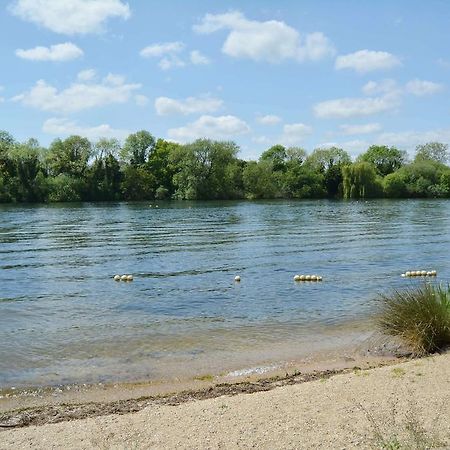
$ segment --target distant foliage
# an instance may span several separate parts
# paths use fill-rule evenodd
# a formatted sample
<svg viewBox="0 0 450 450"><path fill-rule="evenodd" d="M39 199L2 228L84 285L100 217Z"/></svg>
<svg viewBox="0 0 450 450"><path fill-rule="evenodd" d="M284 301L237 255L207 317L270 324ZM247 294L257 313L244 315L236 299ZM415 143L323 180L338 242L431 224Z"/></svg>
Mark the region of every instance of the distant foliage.
<svg viewBox="0 0 450 450"><path fill-rule="evenodd" d="M320 148L308 154L304 148L274 145L262 153L258 161L245 161L238 158L239 147L233 142L202 139L183 145L155 138L150 132L142 130L128 136L122 145L118 140L102 138L94 143L82 136L70 136L65 139L55 139L48 148L41 147L34 138L20 144L7 131L0 131L0 202L44 202L169 200L174 199L188 200L261 199L291 198L300 199L333 198L359 199L370 198L450 198L450 169L446 164L449 160L448 145L434 142L418 146L413 162L408 162L405 152L393 147L378 145L370 147L353 162L346 151L338 147Z"/></svg>

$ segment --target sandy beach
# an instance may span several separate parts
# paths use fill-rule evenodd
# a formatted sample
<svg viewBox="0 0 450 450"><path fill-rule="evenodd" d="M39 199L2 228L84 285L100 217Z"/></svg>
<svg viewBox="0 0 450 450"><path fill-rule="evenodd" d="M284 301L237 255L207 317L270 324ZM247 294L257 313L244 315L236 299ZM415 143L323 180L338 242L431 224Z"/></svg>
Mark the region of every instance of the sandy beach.
<svg viewBox="0 0 450 450"><path fill-rule="evenodd" d="M450 354L439 355L368 370L357 370L296 384L280 386L268 391L227 395L201 400L186 401L177 405L155 404L134 413L108 415L64 422L4 430L0 432L0 449L92 449L96 448L135 449L176 449L295 448L346 448L381 448L383 444L399 444L403 446L389 448L450 448Z"/></svg>

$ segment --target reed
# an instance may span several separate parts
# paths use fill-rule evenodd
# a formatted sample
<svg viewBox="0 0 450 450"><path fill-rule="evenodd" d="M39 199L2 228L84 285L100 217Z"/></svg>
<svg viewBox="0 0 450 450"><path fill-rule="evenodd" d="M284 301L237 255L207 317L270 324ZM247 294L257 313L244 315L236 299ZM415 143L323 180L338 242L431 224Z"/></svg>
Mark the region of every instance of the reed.
<svg viewBox="0 0 450 450"><path fill-rule="evenodd" d="M377 320L379 329L387 335L398 337L403 343L409 347L414 355L420 356L442 350L450 344L450 287L436 286L426 283L418 287L400 291L394 291L391 295L381 296L381 310Z"/></svg>

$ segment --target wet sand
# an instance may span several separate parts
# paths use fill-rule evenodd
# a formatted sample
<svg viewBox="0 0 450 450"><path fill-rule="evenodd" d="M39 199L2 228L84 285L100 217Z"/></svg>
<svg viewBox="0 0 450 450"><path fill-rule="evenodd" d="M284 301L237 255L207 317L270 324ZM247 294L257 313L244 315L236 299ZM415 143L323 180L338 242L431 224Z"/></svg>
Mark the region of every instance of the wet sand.
<svg viewBox="0 0 450 450"><path fill-rule="evenodd" d="M35 448L40 449L64 448L69 449L112 448L268 448L378 448L384 443L394 443L394 438L401 444L415 449L433 445L448 449L450 442L450 354L440 355L367 370L347 370L342 373L329 372L310 376L299 374L264 383L249 382L216 392L212 399L184 393L184 398L172 403L153 403L135 412L107 415L38 426L29 426L0 432L0 448L9 449ZM251 385L259 387L251 390Z"/></svg>

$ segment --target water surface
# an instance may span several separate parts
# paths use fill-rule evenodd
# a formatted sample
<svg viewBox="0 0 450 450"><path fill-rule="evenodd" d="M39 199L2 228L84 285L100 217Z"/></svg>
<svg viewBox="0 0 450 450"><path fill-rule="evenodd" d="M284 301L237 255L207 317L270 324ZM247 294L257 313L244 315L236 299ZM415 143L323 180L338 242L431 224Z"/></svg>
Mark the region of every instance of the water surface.
<svg viewBox="0 0 450 450"><path fill-rule="evenodd" d="M148 203L36 205L28 206L0 205L0 387L172 377L178 373L202 373L225 370L298 357L310 351L337 347L365 332L367 317L373 313L378 293L420 281L400 279L400 273L410 269L438 269L438 280L448 280L450 275L450 201L388 201L350 202L315 201L158 203L158 208ZM295 273L319 274L325 277L323 283L293 283ZM111 276L131 272L135 278L132 283L114 282ZM241 284L233 283L235 274L241 275Z"/></svg>

